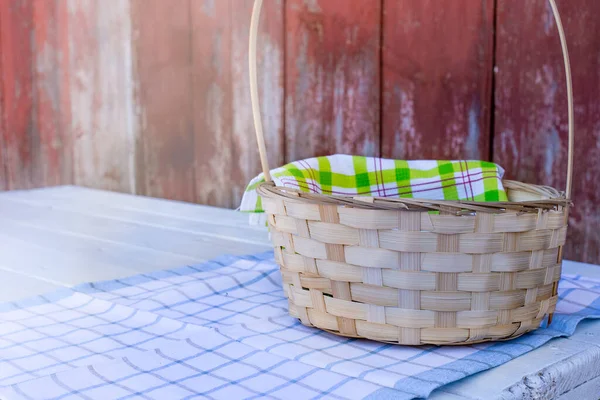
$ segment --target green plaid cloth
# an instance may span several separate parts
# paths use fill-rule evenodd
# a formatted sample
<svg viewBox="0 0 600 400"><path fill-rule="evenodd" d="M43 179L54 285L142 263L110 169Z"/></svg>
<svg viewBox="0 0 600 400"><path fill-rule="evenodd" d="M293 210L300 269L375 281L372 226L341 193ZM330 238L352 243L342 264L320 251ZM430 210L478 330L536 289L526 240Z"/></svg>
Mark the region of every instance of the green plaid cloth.
<svg viewBox="0 0 600 400"><path fill-rule="evenodd" d="M414 198L436 200L467 200L487 202L507 201L507 196L501 181L505 170L492 162L467 160L440 161L430 160L415 160L408 161L345 155L333 155L307 159L293 162L270 171L275 185L297 189L302 191L330 195L364 196L400 198ZM249 183L243 197L239 211L252 212L263 212L260 199L255 190L264 180L262 173Z"/></svg>

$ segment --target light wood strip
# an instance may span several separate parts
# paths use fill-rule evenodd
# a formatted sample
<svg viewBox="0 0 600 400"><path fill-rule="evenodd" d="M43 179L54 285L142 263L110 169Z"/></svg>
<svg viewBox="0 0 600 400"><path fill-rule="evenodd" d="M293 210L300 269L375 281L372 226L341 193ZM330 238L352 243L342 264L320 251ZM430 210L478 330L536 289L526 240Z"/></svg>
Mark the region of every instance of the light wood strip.
<svg viewBox="0 0 600 400"><path fill-rule="evenodd" d="M379 287L357 283L350 283L352 300L368 304L372 304L382 306L398 306L397 290L389 287Z"/></svg>
<svg viewBox="0 0 600 400"><path fill-rule="evenodd" d="M525 302L526 290L513 290L515 291L494 292L490 293L489 308L493 310L508 310L524 306Z"/></svg>
<svg viewBox="0 0 600 400"><path fill-rule="evenodd" d="M365 321L360 321L359 319L356 323L357 332L360 336L374 340L386 341L395 342L398 338L398 329L396 326L388 324L384 325Z"/></svg>
<svg viewBox="0 0 600 400"><path fill-rule="evenodd" d="M442 344L451 343L461 342L467 340L469 336L469 329L459 328L439 328L426 328L421 330L421 342Z"/></svg>
<svg viewBox="0 0 600 400"><path fill-rule="evenodd" d="M359 233L357 229L347 227L343 225L333 223L308 221L308 225L310 232L311 239L317 240L323 243L350 245L359 245Z"/></svg>
<svg viewBox="0 0 600 400"><path fill-rule="evenodd" d="M473 233L471 234L464 234L460 235L459 246L459 252L464 253L478 254L485 253L492 253L501 252L503 249L504 234L500 233Z"/></svg>
<svg viewBox="0 0 600 400"><path fill-rule="evenodd" d="M338 327L337 317L323 312L320 312L314 309L308 309L307 311L310 321L313 325L318 327L322 329L332 330L333 331L337 331Z"/></svg>
<svg viewBox="0 0 600 400"><path fill-rule="evenodd" d="M411 290L435 290L436 286L436 274L428 272L418 272L394 270L386 269L382 270L383 284L388 287Z"/></svg>
<svg viewBox="0 0 600 400"><path fill-rule="evenodd" d="M536 225L537 217L535 214L527 213L520 215L514 212L509 212L493 215L493 227L492 232L524 232L535 229Z"/></svg>
<svg viewBox="0 0 600 400"><path fill-rule="evenodd" d="M460 311L456 313L456 326L460 328L485 328L493 326L497 323L498 311L479 310L477 311Z"/></svg>
<svg viewBox="0 0 600 400"><path fill-rule="evenodd" d="M362 274L362 268L350 265L345 263L327 260L323 259L324 260L316 260L316 263L319 274L324 277L337 281L352 282L362 282L363 275Z"/></svg>
<svg viewBox="0 0 600 400"><path fill-rule="evenodd" d="M453 252L449 252L445 253L421 253L421 270L433 272L446 272L450 273L467 272L472 271L473 255Z"/></svg>
<svg viewBox="0 0 600 400"><path fill-rule="evenodd" d="M369 304L367 304L368 308L367 309L367 321L369 322L381 324L385 324L386 323L385 312L385 307L377 305Z"/></svg>
<svg viewBox="0 0 600 400"><path fill-rule="evenodd" d="M326 296L324 299L327 310L328 313L334 315L338 317L342 317L350 319L354 319L367 320L368 306L369 305L356 302L348 301L339 298L331 297Z"/></svg>
<svg viewBox="0 0 600 400"><path fill-rule="evenodd" d="M327 255L326 244L319 242L315 240L304 238L296 236L293 240L294 247L296 252L304 256L319 259L328 259Z"/></svg>
<svg viewBox="0 0 600 400"><path fill-rule="evenodd" d="M496 273L459 273L457 280L457 288L459 291L472 292L490 292L499 290L500 286L500 274Z"/></svg>
<svg viewBox="0 0 600 400"><path fill-rule="evenodd" d="M471 233L475 231L475 216L462 216L458 217L453 215L437 215L426 213L421 213L421 230L429 231L441 234L448 234Z"/></svg>
<svg viewBox="0 0 600 400"><path fill-rule="evenodd" d="M387 268L395 269L400 268L400 253L389 250L355 246L345 246L344 250L346 260L349 264L358 265L366 267Z"/></svg>
<svg viewBox="0 0 600 400"><path fill-rule="evenodd" d="M340 207L338 210L340 222L341 224L358 229L378 230L379 229L396 229L399 227L398 220L398 211L378 210L371 210L346 207Z"/></svg>
<svg viewBox="0 0 600 400"><path fill-rule="evenodd" d="M446 292L424 291L420 291L421 303L421 309L425 310L440 311L463 311L470 310L471 306L471 293L465 292Z"/></svg>
<svg viewBox="0 0 600 400"><path fill-rule="evenodd" d="M299 220L288 216L280 215L275 215L273 219L274 219L274 225L278 231L287 233L296 234L298 233L297 224L305 221ZM304 235L300 236L308 237Z"/></svg>
<svg viewBox="0 0 600 400"><path fill-rule="evenodd" d="M381 248L405 252L437 252L437 236L435 233L427 232L416 232L392 231L384 230L379 233L380 244Z"/></svg>
<svg viewBox="0 0 600 400"><path fill-rule="evenodd" d="M434 312L425 310L412 310L390 307L385 307L385 315L387 323L401 327L414 328L420 328L433 327L435 314Z"/></svg>
<svg viewBox="0 0 600 400"><path fill-rule="evenodd" d="M301 219L313 221L320 221L321 219L318 205L314 204L310 204L297 202L287 201L286 206L287 216L289 216L297 219ZM263 196L263 203L265 198Z"/></svg>

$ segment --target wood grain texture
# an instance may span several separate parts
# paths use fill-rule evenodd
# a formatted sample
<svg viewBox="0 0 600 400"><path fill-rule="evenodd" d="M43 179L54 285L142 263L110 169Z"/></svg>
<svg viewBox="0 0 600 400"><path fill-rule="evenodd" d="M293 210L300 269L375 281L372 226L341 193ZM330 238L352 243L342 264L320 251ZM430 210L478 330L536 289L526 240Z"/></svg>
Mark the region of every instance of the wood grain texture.
<svg viewBox="0 0 600 400"><path fill-rule="evenodd" d="M74 184L131 193L135 192L135 146L137 121L134 108L132 70L130 4L129 0L111 0L111 7L104 7L101 0L86 1L68 0L69 73L63 86L71 92L70 113L65 113L65 117L71 115L70 128L74 143Z"/></svg>
<svg viewBox="0 0 600 400"><path fill-rule="evenodd" d="M196 172L197 185L196 192L197 202L226 207L237 207L247 183L260 172L260 168L251 109L248 70L248 35L253 0L231 1L217 1L207 0L202 2L192 2L192 14L193 35L192 44L194 109L195 157L198 161ZM258 68L262 113L270 163L273 168L283 164L283 0L269 0L264 3L260 23L258 59Z"/></svg>
<svg viewBox="0 0 600 400"><path fill-rule="evenodd" d="M567 140L567 104L563 62L557 30L550 7L544 2L524 2L508 0L499 0L497 14L497 66L495 104L494 160L505 167L509 177L528 182L549 185L564 190L566 182ZM600 179L600 101L596 88L600 87L600 59L596 56L600 47L600 23L596 17L600 11L600 3L582 0L558 1L571 57L575 106L575 156L573 190L573 202L565 258L587 262L598 262L600 258L600 210Z"/></svg>
<svg viewBox="0 0 600 400"><path fill-rule="evenodd" d="M27 188L68 183L72 182L72 147L70 134L66 127L69 117L69 94L63 85L68 73L68 55L66 13L66 4L58 0L41 1L0 1L0 45L1 61L3 161L6 178L4 186L10 189Z"/></svg>
<svg viewBox="0 0 600 400"><path fill-rule="evenodd" d="M66 2L61 0L32 1L33 15L33 30L29 36L21 38L21 43L27 43L27 37L31 38L33 50L33 108L32 123L33 133L32 149L34 156L31 166L33 181L36 186L51 186L72 182L72 170L73 154L72 137L69 127L70 115L70 97L68 81L69 71L68 15Z"/></svg>
<svg viewBox="0 0 600 400"><path fill-rule="evenodd" d="M136 149L136 192L147 195L187 201L195 201L195 177L194 166L196 162L194 153L193 102L191 50L192 25L191 27L190 0L132 0L131 7L133 38L136 97L139 116L140 135ZM204 159L197 162L204 163Z"/></svg>
<svg viewBox="0 0 600 400"><path fill-rule="evenodd" d="M199 203L232 207L231 191L232 139L232 87L231 66L232 24L231 17L233 4L229 1L204 0L199 2L193 2L191 7L192 35L192 68L193 118L195 139L194 156L198 161L196 168L196 199Z"/></svg>
<svg viewBox="0 0 600 400"><path fill-rule="evenodd" d="M32 123L33 105L32 65L34 56L29 42L22 43L24 38L30 38L33 27L33 11L32 2L25 0L15 1L1 0L0 5L0 85L1 99L0 108L1 112L0 121L2 144L2 162L5 172L5 181L2 185L5 189L28 188L35 186L31 172L31 165L33 157L32 143L35 139L35 131Z"/></svg>
<svg viewBox="0 0 600 400"><path fill-rule="evenodd" d="M425 0L421 1L385 1L383 10L382 97L382 156L400 159L489 159L490 133L490 114L493 48L493 0L458 0L448 1Z"/></svg>
<svg viewBox="0 0 600 400"><path fill-rule="evenodd" d="M380 108L380 68L381 0L356 0L350 3L345 0L287 0L286 5L286 92L285 97L286 117L286 161L335 153L342 153L373 156L379 154Z"/></svg>

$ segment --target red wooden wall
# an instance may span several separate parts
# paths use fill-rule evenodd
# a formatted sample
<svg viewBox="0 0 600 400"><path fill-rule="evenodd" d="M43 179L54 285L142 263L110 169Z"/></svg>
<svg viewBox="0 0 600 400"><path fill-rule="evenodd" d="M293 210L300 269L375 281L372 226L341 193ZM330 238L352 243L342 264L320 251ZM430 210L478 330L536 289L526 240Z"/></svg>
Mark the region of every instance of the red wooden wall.
<svg viewBox="0 0 600 400"><path fill-rule="evenodd" d="M564 188L566 165L566 106L563 68L556 28L546 0L265 0L260 34L259 65L261 100L270 159L273 166L299 158L338 152L401 158L489 158L504 166L510 178ZM72 183L106 189L229 207L236 207L246 182L260 171L252 124L247 71L247 40L252 0L112 0L109 8L100 0L0 0L0 190ZM594 0L558 0L570 47L573 70L577 136L573 210L567 258L600 263L600 163L600 22L596 21L600 3Z"/></svg>

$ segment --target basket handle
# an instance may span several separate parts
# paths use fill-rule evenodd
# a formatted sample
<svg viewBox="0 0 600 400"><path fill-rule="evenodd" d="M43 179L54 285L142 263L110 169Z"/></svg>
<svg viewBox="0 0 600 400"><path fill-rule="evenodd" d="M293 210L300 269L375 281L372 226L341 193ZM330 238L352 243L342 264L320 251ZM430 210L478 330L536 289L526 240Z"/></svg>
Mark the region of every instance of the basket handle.
<svg viewBox="0 0 600 400"><path fill-rule="evenodd" d="M270 182L271 180L260 112L257 78L257 67L256 58L258 29L261 6L263 0L255 0L251 20L249 42L249 67L252 111L260 158L265 181ZM568 157L566 187L566 197L570 200L572 185L573 154L574 148L574 117L571 72L569 58L565 34L558 9L555 0L548 0L552 9L553 14L558 30L564 62L567 90L568 112Z"/></svg>

